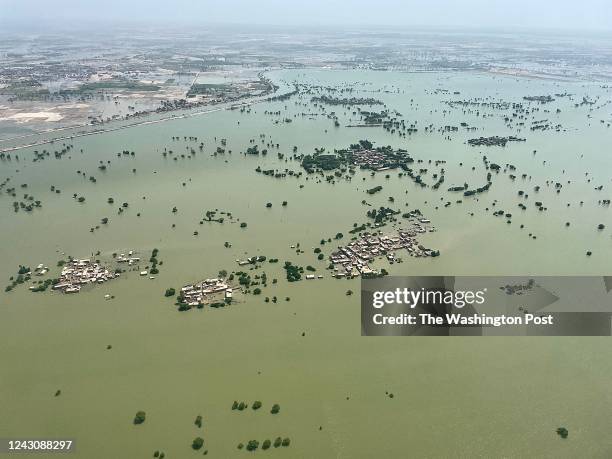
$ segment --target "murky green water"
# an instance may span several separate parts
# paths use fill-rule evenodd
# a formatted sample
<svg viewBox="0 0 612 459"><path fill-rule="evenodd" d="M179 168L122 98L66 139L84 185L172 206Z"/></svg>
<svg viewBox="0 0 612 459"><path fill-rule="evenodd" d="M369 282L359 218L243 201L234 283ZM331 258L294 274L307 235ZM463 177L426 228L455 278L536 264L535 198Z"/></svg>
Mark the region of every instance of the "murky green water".
<svg viewBox="0 0 612 459"><path fill-rule="evenodd" d="M194 437L204 436L210 457L240 457L250 454L235 447L250 440L290 436L291 447L256 453L287 457L610 457L611 359L607 338L361 338L358 295L346 296L346 290L359 291L359 281L333 280L312 251L319 241L367 220L361 200L407 210L419 207L439 230L423 237L424 244L442 250L437 259L410 259L387 268L394 274L609 274L611 212L597 201L609 198L612 132L599 119L610 120L609 90L596 84L520 79L474 74L414 74L299 70L277 73L274 78L330 85L359 82L363 94L382 99L409 122L418 121L419 133L404 139L378 128L347 128L357 117L340 107L326 108L339 114L342 128L321 115L301 116L301 112L316 113L306 97L254 105L250 114L227 111L73 139L74 150L63 158L31 163L32 150L59 150L62 142L19 151L20 160L0 163L0 181L9 176L19 195L28 192L43 201L43 209L13 214L11 196L0 195L0 279L7 282L21 264L54 266L63 253L83 258L100 250L102 259L133 248L145 258L155 246L163 263L154 281L131 271L118 280L72 296L30 293L24 285L1 297L0 436L75 437L78 458L151 457L155 450L164 450L167 458L200 456L189 447ZM406 177L358 172L352 180L328 184L304 177L276 179L255 173L255 167L300 170L298 162L279 160L276 153L312 152L315 147L342 148L362 138L407 149L417 159L447 160L444 188L465 182L478 187L486 182L481 152L495 163L516 165L516 181L500 172L489 192L456 204L459 195L418 187ZM282 261L264 266L267 275L280 281L226 309L177 312L163 290L215 275L221 269L238 270L235 260L259 253ZM528 141L501 148L472 148L463 143L470 137L513 134L494 110L489 118L449 110L441 101L490 96L517 103L525 96L566 92L575 94L541 107L535 118L561 122L566 132L532 132L519 132ZM315 267L326 279L288 284L281 269L283 260ZM447 141L442 133L423 133L424 126L459 125L463 120L480 129L474 132L457 131ZM240 155L261 134L276 145L265 158ZM230 211L239 222L198 224L208 209ZM263 410L231 411L232 401L263 401ZM573 107L584 95L601 97L595 106ZM514 214L510 225L490 213L502 208ZM135 427L131 422L136 411L147 411L146 423ZM223 137L232 153L212 156ZM559 425L569 428L570 438L562 441L554 432ZM172 141L171 136L198 136L198 142ZM90 233L103 217L110 217L110 225ZM192 424L198 413L205 419L202 431ZM385 188L375 196L364 192L377 184ZM539 213L532 202L541 200L549 210ZM269 415L271 404L280 403L281 414ZM98 170L99 161L112 161L105 173ZM518 189L530 193L528 201L518 200ZM264 303L264 296L278 296L279 303ZM136 152L134 157L115 155L124 149ZM129 202L129 209L117 216L121 202ZM82 205L72 198L73 192L87 199ZM290 246L299 243L306 253L298 254ZM559 195L553 188L558 180L565 186ZM264 115L264 110L283 112L278 116ZM189 160L187 146L198 152ZM273 123L290 116L292 123ZM164 147L175 152L164 159ZM437 87L451 92L434 94ZM53 184L62 194L48 191Z"/></svg>

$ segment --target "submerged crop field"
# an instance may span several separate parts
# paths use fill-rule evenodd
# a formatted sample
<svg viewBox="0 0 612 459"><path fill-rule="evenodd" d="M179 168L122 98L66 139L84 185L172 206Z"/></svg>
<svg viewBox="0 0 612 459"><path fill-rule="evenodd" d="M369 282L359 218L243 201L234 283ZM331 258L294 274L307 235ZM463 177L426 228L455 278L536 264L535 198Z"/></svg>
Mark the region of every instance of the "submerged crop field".
<svg viewBox="0 0 612 459"><path fill-rule="evenodd" d="M504 457L606 457L612 369L605 338L571 338L479 339L461 338L380 339L360 337L358 293L360 278L390 275L596 275L608 271L612 246L611 191L612 87L596 79L532 77L476 68L410 72L403 69L294 68L266 70L260 78L276 91L193 116L179 117L86 135L74 129L59 136L44 134L36 145L20 148L13 142L0 155L0 279L2 283L0 319L2 375L0 382L2 436L33 432L42 437L70 436L78 439L76 457L241 457L251 454L291 457L392 457L409 450L412 457L481 457L491 450ZM558 439L557 425L572 425L571 442ZM218 86L202 84L192 91L210 92ZM589 369L588 389L582 378Z"/></svg>

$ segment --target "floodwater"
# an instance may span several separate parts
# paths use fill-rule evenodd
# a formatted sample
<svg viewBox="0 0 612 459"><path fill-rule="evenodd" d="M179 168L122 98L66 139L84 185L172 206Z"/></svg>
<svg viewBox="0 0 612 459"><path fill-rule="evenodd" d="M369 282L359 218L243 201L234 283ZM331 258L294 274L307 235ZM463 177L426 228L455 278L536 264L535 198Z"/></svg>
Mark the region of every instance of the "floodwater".
<svg viewBox="0 0 612 459"><path fill-rule="evenodd" d="M609 208L597 202L609 198L612 130L599 120L610 120L609 89L597 83L540 80L467 73L414 74L408 73L286 70L273 75L276 80L307 82L323 86L358 83L354 94L381 99L411 124L416 121L420 132L404 138L378 127L348 128L360 118L341 106L325 107L339 116L339 129L303 96L252 105L250 113L228 110L105 133L12 152L13 160L0 162L0 181L10 176L18 197L27 192L43 202L41 210L13 212L11 195L0 194L0 278L8 284L20 265L46 264L57 274L56 262L68 255L110 260L112 253L136 250L145 261L153 248L159 248L160 272L154 280L129 271L119 279L70 296L52 292L30 293L26 284L0 296L0 407L0 437L76 438L76 458L151 457L157 449L170 458L198 457L206 449L209 457L241 457L249 453L236 447L253 439L290 437L291 446L257 453L288 457L609 457L612 361L608 338L362 338L358 294L359 280L333 280L312 249L319 246L327 256L337 243L320 245L320 240L332 237L366 221L367 203L404 210L419 208L438 230L421 238L424 245L442 251L435 259L405 258L403 263L385 267L393 274L491 275L546 275L609 274L612 223ZM446 180L439 191L419 187L395 171L375 174L358 170L351 181L318 182L314 177L277 179L254 172L256 168L301 170L298 161L279 159L276 153L312 153L315 147L343 148L365 137L379 144L405 148L430 171L422 177L429 184L435 167L428 160L445 160ZM270 281L261 296L245 295L230 307L179 312L163 291L216 275L219 270L240 270L236 261L257 254L281 260L262 265ZM486 97L522 103L522 96L573 93L538 108L519 133L507 129L499 110L481 109L487 118L447 107L442 101ZM470 188L486 184L482 154L494 163L515 165L515 181L500 171L488 192L469 199L445 189L468 181ZM287 283L281 266L286 260L302 266L313 265L325 279ZM467 138L493 135L517 135L528 140L501 147L470 147ZM232 212L234 222L199 224L207 209ZM463 120L478 130L425 134L424 126L459 125ZM565 131L529 131L530 121L545 119L562 125ZM264 156L243 155L252 138L262 150L268 142L281 145ZM264 403L261 410L231 411L233 400ZM146 423L135 427L131 421L138 410L147 411ZM63 143L75 145L61 160L52 157ZM33 150L52 152L49 159L32 163ZM197 453L189 447L196 436L205 438L205 447ZM491 213L499 208L513 214L510 224ZM595 105L573 106L585 96L599 100ZM570 430L564 441L554 431L562 425ZM384 191L370 196L364 190L381 184ZM225 137L226 153L212 155ZM268 412L275 402L282 407L277 416ZM203 429L194 426L195 416L203 415ZM91 232L104 216L111 222ZM105 172L98 170L99 161L110 161ZM130 205L121 215L116 212L123 201ZM533 202L542 201L547 211L538 211ZM123 150L135 151L135 155L116 157ZM74 193L87 199L83 204L72 198ZM265 297L278 297L278 303L264 302ZM555 191L554 182L564 184L561 193ZM529 194L528 200L517 196L520 189ZM305 254L290 248L299 243Z"/></svg>

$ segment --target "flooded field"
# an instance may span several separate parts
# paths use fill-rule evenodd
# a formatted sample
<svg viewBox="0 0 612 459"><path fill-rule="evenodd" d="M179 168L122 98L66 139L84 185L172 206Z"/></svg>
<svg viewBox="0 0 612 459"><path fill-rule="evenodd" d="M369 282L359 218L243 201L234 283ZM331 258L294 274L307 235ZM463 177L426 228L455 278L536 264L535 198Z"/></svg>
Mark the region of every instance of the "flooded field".
<svg viewBox="0 0 612 459"><path fill-rule="evenodd" d="M70 437L77 441L75 458L151 457L157 449L168 458L197 456L240 457L251 453L236 446L254 439L291 438L290 446L256 453L288 457L485 457L493 450L499 457L609 457L611 353L604 338L365 338L360 333L359 279L333 279L327 256L350 239L352 227L368 222L367 210L386 206L404 213L418 208L437 230L421 235L422 245L440 250L440 257L415 258L404 254L401 263L376 262L391 274L478 275L598 275L609 272L612 229L609 205L612 158L607 152L612 140L611 90L604 83L505 76L475 72L416 73L324 70L283 70L266 75L287 92L297 83L300 90L285 100L259 101L246 109L227 110L70 139L8 152L0 163L0 183L9 178L0 195L0 277L8 286L20 267L49 266L49 277L59 277L57 262L70 256L111 262L114 254L133 251L143 260L113 281L84 287L79 294L28 291L29 281L1 294L0 396L2 437L28 432L41 438ZM365 138L375 145L406 149L427 186L421 186L398 169L375 172L357 168L353 175L306 174L297 155L312 154L316 148L345 149ZM261 294L244 293L226 308L195 308L182 312L163 292L229 271L248 271L236 262L254 256L278 259L278 263L264 262L252 273L279 280L261 287ZM365 112L385 109L416 130L403 136L378 124L362 128ZM322 279L287 282L283 262L313 266ZM327 105L310 100L321 96L373 98L385 105ZM516 136L526 141L510 141L504 146L469 146L469 139ZM159 249L159 274L141 276L153 248ZM491 171L490 189L469 197L447 188L484 186ZM42 202L40 207L14 212L13 202L28 202L25 193ZM263 402L262 410L232 410L233 401ZM232 214L221 223L204 220L210 210ZM569 441L561 441L555 431L560 424L570 428ZM190 442L199 435L206 441L202 450L193 452ZM255 170L295 171L278 179ZM133 426L134 414L145 410L147 422ZM445 180L438 190L432 186L443 167ZM202 429L193 424L198 414L204 419ZM257 144L261 154L244 154ZM553 101L524 99L550 95ZM484 165L493 163L500 166L498 173ZM401 216L388 228L403 226ZM278 402L280 413L269 411Z"/></svg>

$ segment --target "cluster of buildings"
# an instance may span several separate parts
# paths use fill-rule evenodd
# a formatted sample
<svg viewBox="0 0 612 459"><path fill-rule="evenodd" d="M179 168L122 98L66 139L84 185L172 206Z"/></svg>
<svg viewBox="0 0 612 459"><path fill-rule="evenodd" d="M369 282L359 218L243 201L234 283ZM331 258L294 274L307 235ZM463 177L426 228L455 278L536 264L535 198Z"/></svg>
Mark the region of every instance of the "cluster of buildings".
<svg viewBox="0 0 612 459"><path fill-rule="evenodd" d="M340 248L330 256L333 267L333 276L337 278L363 276L374 276L380 273L368 265L377 258L386 257L390 263L396 262L396 251L405 250L412 256L419 257L437 256L438 252L424 247L417 242L416 238L418 233L424 233L429 230L423 225L430 222L426 219L421 219L409 230L400 230L395 234L382 235L382 232L376 233L363 233L361 237Z"/></svg>
<svg viewBox="0 0 612 459"><path fill-rule="evenodd" d="M60 291L64 293L78 293L83 285L94 283L101 284L119 276L119 273L111 272L103 266L88 259L75 259L70 261L67 265L63 267L58 283L54 284L52 288Z"/></svg>
<svg viewBox="0 0 612 459"><path fill-rule="evenodd" d="M353 164L360 167L363 167L374 170L384 170L384 167L387 157L385 153L374 150L369 150L365 149L367 150L354 151L352 155Z"/></svg>
<svg viewBox="0 0 612 459"><path fill-rule="evenodd" d="M140 257L134 256L134 251L129 251L127 255L122 252L116 259L116 263L124 263L128 265L128 266L132 266L136 263L140 263ZM145 276L150 272L146 270L140 272L140 276ZM150 279L154 279L154 277L150 275Z"/></svg>
<svg viewBox="0 0 612 459"><path fill-rule="evenodd" d="M120 254L115 260L119 263L126 263L130 266L140 261L140 258L138 257L133 256L134 252L130 250L127 255L123 253Z"/></svg>
<svg viewBox="0 0 612 459"><path fill-rule="evenodd" d="M197 306L201 304L213 302L215 300L231 300L233 292L232 288L225 280L217 278L213 278L204 280L198 283L182 287L180 294L181 302L191 306Z"/></svg>

